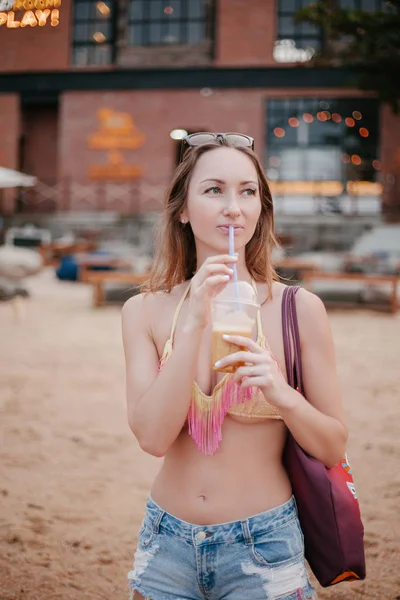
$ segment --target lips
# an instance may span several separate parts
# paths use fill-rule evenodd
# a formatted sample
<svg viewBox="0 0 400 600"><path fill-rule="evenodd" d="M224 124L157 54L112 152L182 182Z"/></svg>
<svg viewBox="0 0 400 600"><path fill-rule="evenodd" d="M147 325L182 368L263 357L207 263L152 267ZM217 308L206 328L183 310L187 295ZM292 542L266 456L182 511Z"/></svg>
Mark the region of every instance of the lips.
<svg viewBox="0 0 400 600"><path fill-rule="evenodd" d="M232 227L229 225L221 225L216 228L219 230L224 234L227 235L229 235L229 227ZM240 232L244 230L244 227L240 226L231 226L234 227L234 235L238 235Z"/></svg>
<svg viewBox="0 0 400 600"><path fill-rule="evenodd" d="M231 225L227 224L225 225L221 225L217 226L219 228L230 229L228 228L232 227L236 230L243 230L244 228L243 226L235 225Z"/></svg>

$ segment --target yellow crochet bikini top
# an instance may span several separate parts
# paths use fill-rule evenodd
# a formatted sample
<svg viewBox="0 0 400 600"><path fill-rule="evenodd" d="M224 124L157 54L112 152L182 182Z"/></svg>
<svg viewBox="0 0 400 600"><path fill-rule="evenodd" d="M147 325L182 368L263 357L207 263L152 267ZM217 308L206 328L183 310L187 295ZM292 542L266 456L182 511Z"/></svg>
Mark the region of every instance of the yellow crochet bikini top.
<svg viewBox="0 0 400 600"><path fill-rule="evenodd" d="M242 417L265 419L282 419L277 408L268 403L260 389L255 386L243 389L233 381L232 374L228 373L218 382L210 396L204 393L195 380L193 384L188 419L189 432L200 450L208 454L213 454L218 447L222 437L222 424L226 414ZM170 336L165 345L162 356L159 362L159 372L164 367L172 352L176 327L181 309L190 289L189 283L175 311ZM269 349L262 327L260 309L257 314L257 343L265 349ZM252 287L257 291L254 281Z"/></svg>

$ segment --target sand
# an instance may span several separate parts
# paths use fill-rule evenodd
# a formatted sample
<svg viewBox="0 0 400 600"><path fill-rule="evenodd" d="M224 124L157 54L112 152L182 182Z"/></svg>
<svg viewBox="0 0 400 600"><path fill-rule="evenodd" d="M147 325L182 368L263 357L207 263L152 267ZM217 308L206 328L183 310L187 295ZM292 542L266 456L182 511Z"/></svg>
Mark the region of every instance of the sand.
<svg viewBox="0 0 400 600"><path fill-rule="evenodd" d="M161 461L141 452L127 425L125 407L123 354L120 335L120 306L92 309L91 290L87 285L57 282L48 268L39 276L28 281L31 297L27 303L25 316L16 320L10 304L0 303L0 400L2 436L0 483L0 600L93 600L128 599L126 573L131 567L138 528L143 515L146 494ZM399 382L400 316L358 309L329 311L350 432L349 453L364 519L368 574L366 582L342 584L329 590L320 590L319 598L395 600L400 597L399 501L400 497Z"/></svg>

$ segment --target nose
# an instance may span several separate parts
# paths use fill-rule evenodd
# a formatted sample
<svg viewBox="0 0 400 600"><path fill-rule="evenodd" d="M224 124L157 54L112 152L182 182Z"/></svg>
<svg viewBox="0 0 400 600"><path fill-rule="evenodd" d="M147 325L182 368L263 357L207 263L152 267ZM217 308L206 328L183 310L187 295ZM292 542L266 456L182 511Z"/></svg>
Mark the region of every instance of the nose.
<svg viewBox="0 0 400 600"><path fill-rule="evenodd" d="M227 202L224 209L224 216L229 216L236 217L240 216L241 212L236 195L234 192L230 192L232 193L227 194Z"/></svg>

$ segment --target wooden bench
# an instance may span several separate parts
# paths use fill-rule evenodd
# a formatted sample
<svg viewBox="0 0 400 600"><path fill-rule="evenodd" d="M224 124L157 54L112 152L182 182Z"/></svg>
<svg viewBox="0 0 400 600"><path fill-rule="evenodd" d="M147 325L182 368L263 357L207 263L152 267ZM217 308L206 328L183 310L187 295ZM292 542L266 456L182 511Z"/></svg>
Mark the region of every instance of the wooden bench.
<svg viewBox="0 0 400 600"><path fill-rule="evenodd" d="M318 271L318 267L315 263L311 262L301 261L303 260L287 257L282 259L274 261L272 266L278 271L287 271L296 273L296 277L303 281L303 276L305 273Z"/></svg>
<svg viewBox="0 0 400 600"><path fill-rule="evenodd" d="M77 242L66 243L62 242L53 242L49 244L41 244L38 249L43 261L44 266L52 266L57 267L62 257L66 255L71 255L82 252L90 252L96 250L98 245L95 241L85 240Z"/></svg>
<svg viewBox="0 0 400 600"><path fill-rule="evenodd" d="M365 284L378 284L380 283L391 284L392 288L391 300L390 304L392 314L396 313L398 309L398 285L400 280L400 276L396 275L371 275L363 273L326 272L320 271L309 272L305 271L303 274L303 282L306 289L311 289L311 283L316 280L333 280L361 282Z"/></svg>
<svg viewBox="0 0 400 600"><path fill-rule="evenodd" d="M126 285L128 287L142 284L146 280L150 277L148 273L134 273L127 271L87 271L85 275L85 282L89 283L93 285L93 305L97 307L105 305L105 285L108 283L117 283Z"/></svg>
<svg viewBox="0 0 400 600"><path fill-rule="evenodd" d="M93 267L106 267L114 269L125 269L126 272L131 273L132 263L133 262L118 258L105 258L98 256L99 257L87 258L81 258L77 257L76 260L78 267L78 273L79 281L86 282L90 273L97 272L102 272L104 271L93 269Z"/></svg>

